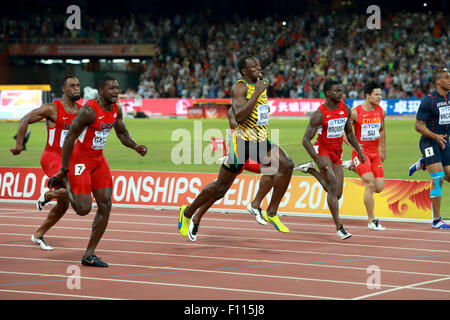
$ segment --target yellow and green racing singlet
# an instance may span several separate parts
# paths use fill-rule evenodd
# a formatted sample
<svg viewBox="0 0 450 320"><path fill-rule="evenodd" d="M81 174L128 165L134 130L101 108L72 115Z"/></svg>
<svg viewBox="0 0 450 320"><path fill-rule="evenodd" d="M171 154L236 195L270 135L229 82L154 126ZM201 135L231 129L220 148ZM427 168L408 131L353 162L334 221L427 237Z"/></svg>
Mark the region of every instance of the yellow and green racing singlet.
<svg viewBox="0 0 450 320"><path fill-rule="evenodd" d="M238 137L246 141L265 141L268 137L268 131L267 127L269 122L269 114L270 110L267 97L267 90L265 90L259 97L254 107L252 112L243 124L239 124L235 130L233 134ZM246 95L246 99L249 100L253 94L255 90L255 85L247 82L243 79L241 79L236 82L242 82L246 85L247 89ZM266 83L266 80L263 81Z"/></svg>

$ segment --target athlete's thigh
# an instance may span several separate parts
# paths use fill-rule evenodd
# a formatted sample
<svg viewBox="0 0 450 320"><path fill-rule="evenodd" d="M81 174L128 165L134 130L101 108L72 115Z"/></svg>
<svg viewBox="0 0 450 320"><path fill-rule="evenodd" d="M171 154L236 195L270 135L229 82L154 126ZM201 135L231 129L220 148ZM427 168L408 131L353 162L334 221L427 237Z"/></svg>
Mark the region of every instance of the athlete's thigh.
<svg viewBox="0 0 450 320"><path fill-rule="evenodd" d="M333 164L330 158L326 156L320 155L319 154L320 161L328 167L328 170L321 170L320 172L322 176L323 176L327 183L337 183L336 176L334 172Z"/></svg>
<svg viewBox="0 0 450 320"><path fill-rule="evenodd" d="M380 192L384 189L384 185L385 181L384 177L377 177L374 182L375 184L375 192Z"/></svg>
<svg viewBox="0 0 450 320"><path fill-rule="evenodd" d="M91 175L91 185L92 191L99 189L106 188L112 188L112 177L109 166L105 158L102 156L99 160L95 168L92 170Z"/></svg>
<svg viewBox="0 0 450 320"><path fill-rule="evenodd" d="M371 163L371 170L374 175L375 178L384 178L384 169L382 164L381 157L378 155L371 155L370 159Z"/></svg>
<svg viewBox="0 0 450 320"><path fill-rule="evenodd" d="M42 155L40 160L42 169L47 176L47 177L51 177L55 175L61 168L61 154L54 152L44 151Z"/></svg>
<svg viewBox="0 0 450 320"><path fill-rule="evenodd" d="M287 154L280 146L275 144L271 144L271 148L267 155L269 157L270 161L270 166L273 167L283 168L287 167L289 163L293 163L291 159Z"/></svg>
<svg viewBox="0 0 450 320"><path fill-rule="evenodd" d="M438 142L434 140L427 139L421 138L419 145L421 151L424 157L425 166L428 170L429 165L435 168L437 164L442 164L443 159L442 158L442 151L440 146ZM435 169L430 169L433 170Z"/></svg>
<svg viewBox="0 0 450 320"><path fill-rule="evenodd" d="M443 150L441 150L442 164L445 167L450 166L450 143L446 142Z"/></svg>

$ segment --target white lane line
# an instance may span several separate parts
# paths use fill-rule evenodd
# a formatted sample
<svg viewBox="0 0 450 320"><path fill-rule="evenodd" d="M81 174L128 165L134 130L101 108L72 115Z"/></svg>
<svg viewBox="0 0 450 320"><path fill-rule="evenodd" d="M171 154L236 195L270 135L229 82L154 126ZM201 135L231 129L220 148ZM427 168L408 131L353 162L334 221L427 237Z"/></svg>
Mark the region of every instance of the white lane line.
<svg viewBox="0 0 450 320"><path fill-rule="evenodd" d="M222 274L234 276L238 276L262 278L284 279L296 281L303 281L320 282L340 284L345 284L361 286L367 286L367 282L360 282L344 281L327 279L323 279L300 277L260 274L236 272L213 270L194 269L171 267L166 267L143 265L113 264L109 264L112 266L138 268L142 268L154 270L156 269L169 270L182 271L198 273L203 273ZM22 260L48 262L58 262L73 263L77 261L34 258L16 257L0 257L0 258L14 260ZM430 291L435 292L450 293L450 290L426 288L410 288L421 291ZM405 288L404 286L384 284L380 286L382 287L397 289ZM31 273L0 271L0 273L22 274L26 275ZM68 276L56 275L50 275L57 277L66 277ZM432 275L437 276L441 279L441 275ZM133 280L130 282L134 283L137 282Z"/></svg>
<svg viewBox="0 0 450 320"><path fill-rule="evenodd" d="M277 249L266 247L260 247L230 246L224 245L202 244L199 243L195 244L188 242L182 243L178 242L158 241L139 240L129 239L131 240L123 239L112 239L104 237L101 241L123 242L136 243L151 244L167 246L185 246L198 248L201 247L230 249L241 250L258 251L263 250L273 252L303 254L309 254L329 256L335 256L354 259L361 258L371 260L389 260L400 261L417 262L443 264L450 264L450 261L440 261L421 259L417 259L401 257L370 256L368 255L352 254L328 252L297 250ZM26 239L30 237L30 234L7 233L0 232L0 235L13 236L17 236ZM79 237L71 236L70 239L89 240L89 237ZM53 238L60 239L65 237L60 236L46 235L46 238ZM324 262L315 262L318 263L329 263L326 261ZM339 262L338 260L330 262ZM448 255L446 253L443 257ZM266 238L261 240L267 240ZM450 256L449 252L448 256Z"/></svg>
<svg viewBox="0 0 450 320"><path fill-rule="evenodd" d="M180 254L156 252L149 252L117 250L105 249L97 249L96 252L104 252L117 253L129 255L134 254L143 255L172 257L184 259L188 258L212 260L235 261L241 261L248 262L249 260L260 263L269 263L271 264L276 263L285 265L304 266L323 268L330 268L352 270L361 270L366 272L367 268L343 266L337 265L327 264L307 263L275 260L255 259L247 259L217 256L204 256L184 254ZM398 270L383 269L383 272L387 272L400 274L404 274L447 277L450 274L437 274L418 272ZM11 247L36 248L36 245L22 245L0 244L0 246L7 247ZM70 250L83 252L85 249L81 248L55 247L55 249L66 250Z"/></svg>
<svg viewBox="0 0 450 320"><path fill-rule="evenodd" d="M213 286L206 286L175 283L158 282L117 279L106 278L84 277L80 276L80 280L84 279L89 280L94 280L112 282L127 283L144 284L162 286L180 287L211 290L227 291L248 293L257 294L271 295L291 297L311 298L316 299L338 300L342 300L342 298L331 297L323 296L307 295L291 293L270 291L252 290L246 289L232 288ZM4 271L0 271L0 273L8 274L31 275L35 276L58 277L67 277L67 276L47 274L33 273L14 272Z"/></svg>
<svg viewBox="0 0 450 320"><path fill-rule="evenodd" d="M427 281L422 282L400 287L382 291L377 292L353 298L352 300L359 300L366 299L371 297L388 293L406 289L417 289L417 286L425 285L428 284L435 283L447 280L450 280L450 276L445 278L438 279Z"/></svg>
<svg viewBox="0 0 450 320"><path fill-rule="evenodd" d="M25 294L46 295L50 296L65 297L70 297L86 299L90 299L111 300L128 300L126 299L120 299L114 298L100 297L92 296L80 295L64 294L60 293L40 292L26 291L18 290L14 290L0 289L0 292L16 293Z"/></svg>
<svg viewBox="0 0 450 320"><path fill-rule="evenodd" d="M254 240L275 241L295 243L308 243L333 246L347 247L349 248L354 247L358 247L374 249L374 248L398 250L403 251L420 251L435 252L450 253L450 250L426 248L397 247L393 246L382 246L371 243L364 244L350 243L344 243L340 240L330 241L325 242L317 241L294 239L266 238L268 237L263 238L244 236L237 236L217 235L201 234L201 237L208 237L242 239L246 241ZM150 234L157 233L152 231L134 230L112 229L108 227L107 232L116 232L135 233ZM222 230L228 229L231 230L258 231L279 233L275 230L261 230L246 228L235 228L213 227ZM92 228L80 227L73 227L53 226L52 229L88 230ZM0 224L0 226L36 228L36 225L10 224ZM153 224L153 226L174 226L167 224ZM159 234L167 234L176 235L176 232L170 233L163 233L159 232ZM320 233L323 235L331 235L326 233ZM337 237L333 232L333 237ZM386 239L384 236L380 238ZM357 236L353 236L355 239Z"/></svg>

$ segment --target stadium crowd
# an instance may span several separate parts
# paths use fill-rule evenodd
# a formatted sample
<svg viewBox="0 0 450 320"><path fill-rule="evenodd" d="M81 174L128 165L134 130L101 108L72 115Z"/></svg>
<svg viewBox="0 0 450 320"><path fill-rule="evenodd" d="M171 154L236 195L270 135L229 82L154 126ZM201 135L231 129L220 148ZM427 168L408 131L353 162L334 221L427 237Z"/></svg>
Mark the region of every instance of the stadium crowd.
<svg viewBox="0 0 450 320"><path fill-rule="evenodd" d="M384 89L384 98L421 98L429 91L432 71L435 67L450 66L449 53L450 33L446 24L446 16L433 13L394 13L381 19L381 29L369 30L366 24L369 15L344 15L314 16L309 12L299 16L267 16L256 20L231 14L228 19L213 21L200 14L191 13L182 16L178 14L169 18L146 16L142 14L118 18L98 18L83 16L82 27L79 31L60 27L68 16L51 14L36 16L31 19L2 19L0 23L0 42L43 43L156 43L160 49L160 54L147 61L146 70L140 77L140 83L136 90L143 98L168 98L173 97L196 98L229 98L231 85L240 77L236 67L240 57L253 54L259 58L264 69L264 74L270 81L269 96L283 98L323 98L322 85L326 79L334 79L341 83L347 98L360 98L363 83L374 80L382 84Z"/></svg>

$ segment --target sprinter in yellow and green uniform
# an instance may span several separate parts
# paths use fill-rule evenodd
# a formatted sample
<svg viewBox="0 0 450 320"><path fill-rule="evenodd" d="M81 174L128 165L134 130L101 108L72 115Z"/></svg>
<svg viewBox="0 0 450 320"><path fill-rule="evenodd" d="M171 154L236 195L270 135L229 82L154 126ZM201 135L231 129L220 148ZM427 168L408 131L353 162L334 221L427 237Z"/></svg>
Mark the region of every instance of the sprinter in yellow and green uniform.
<svg viewBox="0 0 450 320"><path fill-rule="evenodd" d="M289 229L282 224L277 214L278 208L289 184L294 164L285 152L278 146L273 144L268 140L269 108L267 97L268 82L263 79L262 70L258 59L253 56L248 56L241 59L237 65L243 78L235 83L231 90L233 112L238 125L234 131L230 144L229 152L220 169L217 180L206 186L192 203L181 207L178 223L178 229L183 236L196 237L198 230L198 225L193 222L191 218L203 204L212 204L224 196L248 159L261 163L261 173L272 175L274 188L271 200L267 209L262 214L263 218L274 225L278 231L288 233Z"/></svg>

